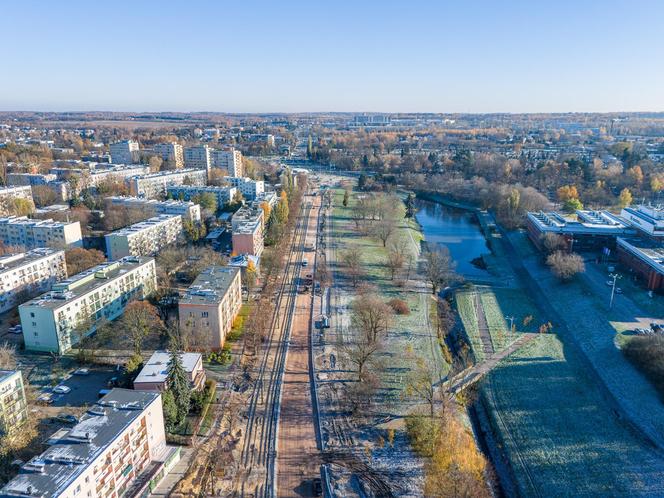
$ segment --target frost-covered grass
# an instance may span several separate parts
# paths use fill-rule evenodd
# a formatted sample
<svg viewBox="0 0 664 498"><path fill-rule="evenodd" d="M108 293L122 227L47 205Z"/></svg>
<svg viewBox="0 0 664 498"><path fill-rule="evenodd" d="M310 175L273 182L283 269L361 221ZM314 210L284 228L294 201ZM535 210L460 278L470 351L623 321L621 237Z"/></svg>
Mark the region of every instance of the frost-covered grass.
<svg viewBox="0 0 664 498"><path fill-rule="evenodd" d="M664 492L664 463L660 457L640 440L616 417L586 373L576 353L564 347L555 335L546 334L535 339L503 361L489 376L483 385L486 403L495 428L513 468L523 495L558 496L636 496L640 495L661 496Z"/></svg>
<svg viewBox="0 0 664 498"><path fill-rule="evenodd" d="M466 335L474 354L475 360L478 362L484 360L484 355L481 341L479 333L478 321L475 308L475 296L476 292L474 286L467 286L462 289L457 291L455 295L456 307L462 322Z"/></svg>

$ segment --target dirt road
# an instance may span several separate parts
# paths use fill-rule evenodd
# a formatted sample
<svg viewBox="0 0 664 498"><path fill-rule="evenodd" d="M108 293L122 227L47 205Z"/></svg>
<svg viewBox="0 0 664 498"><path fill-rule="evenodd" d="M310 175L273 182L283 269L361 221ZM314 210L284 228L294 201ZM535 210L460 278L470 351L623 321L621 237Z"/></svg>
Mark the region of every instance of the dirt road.
<svg viewBox="0 0 664 498"><path fill-rule="evenodd" d="M284 375L278 434L277 459L277 497L290 497L315 496L311 484L312 480L320 475L319 471L320 461L314 428L309 373L309 359L308 342L311 313L311 292L297 294L296 305ZM306 197L313 202L306 237L305 247L316 248L317 221L320 205L320 197ZM304 277L313 273L315 251L309 250L304 252L303 261L307 260L307 267L301 270L300 275Z"/></svg>

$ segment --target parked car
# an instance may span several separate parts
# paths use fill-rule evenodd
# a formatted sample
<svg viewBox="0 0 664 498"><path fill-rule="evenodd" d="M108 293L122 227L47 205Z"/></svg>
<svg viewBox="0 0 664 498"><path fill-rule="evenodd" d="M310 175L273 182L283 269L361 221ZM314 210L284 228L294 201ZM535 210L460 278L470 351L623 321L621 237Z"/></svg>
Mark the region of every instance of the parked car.
<svg viewBox="0 0 664 498"><path fill-rule="evenodd" d="M22 326L20 325L16 325L14 326L9 328L8 331L9 333L14 334L21 334L22 332Z"/></svg>
<svg viewBox="0 0 664 498"><path fill-rule="evenodd" d="M62 394L66 394L70 392L71 390L71 388L67 386L63 385L59 385L53 388L53 390L54 393Z"/></svg>
<svg viewBox="0 0 664 498"><path fill-rule="evenodd" d="M306 267L308 266L308 262L307 260L303 260L301 264L302 264L302 267Z"/></svg>
<svg viewBox="0 0 664 498"><path fill-rule="evenodd" d="M320 323L321 321L321 328L330 328L330 324L329 319L327 316L323 315L321 318Z"/></svg>
<svg viewBox="0 0 664 498"><path fill-rule="evenodd" d="M72 373L75 375L82 376L86 376L90 374L90 372L89 368L79 368Z"/></svg>
<svg viewBox="0 0 664 498"><path fill-rule="evenodd" d="M613 285L613 281L612 280L608 280L605 282L607 286L611 286Z"/></svg>
<svg viewBox="0 0 664 498"><path fill-rule="evenodd" d="M61 414L56 417L56 420L63 423L72 424L76 424L80 421L79 420L76 416L72 415L67 415Z"/></svg>
<svg viewBox="0 0 664 498"><path fill-rule="evenodd" d="M37 403L42 404L48 405L52 403L53 403L53 397L51 393L42 393L37 399Z"/></svg>
<svg viewBox="0 0 664 498"><path fill-rule="evenodd" d="M618 294L622 294L623 292L621 288L616 286L615 291Z"/></svg>

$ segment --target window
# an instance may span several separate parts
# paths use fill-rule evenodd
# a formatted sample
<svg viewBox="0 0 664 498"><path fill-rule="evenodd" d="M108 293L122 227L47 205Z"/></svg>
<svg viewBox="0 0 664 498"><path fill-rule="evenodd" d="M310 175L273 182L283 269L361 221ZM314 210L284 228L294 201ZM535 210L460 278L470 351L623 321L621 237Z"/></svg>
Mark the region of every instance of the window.
<svg viewBox="0 0 664 498"><path fill-rule="evenodd" d="M208 317L208 313L209 312L205 311L201 313L201 315L203 318L207 318Z"/></svg>
<svg viewBox="0 0 664 498"><path fill-rule="evenodd" d="M30 314L31 318L34 318L35 316L34 312L31 312Z"/></svg>

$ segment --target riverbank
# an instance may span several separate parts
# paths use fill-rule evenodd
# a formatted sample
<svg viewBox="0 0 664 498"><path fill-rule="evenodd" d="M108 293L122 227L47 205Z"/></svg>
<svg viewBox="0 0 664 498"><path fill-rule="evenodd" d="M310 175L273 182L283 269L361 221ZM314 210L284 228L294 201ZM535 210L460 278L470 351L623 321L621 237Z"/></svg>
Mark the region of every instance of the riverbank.
<svg viewBox="0 0 664 498"><path fill-rule="evenodd" d="M486 444L502 483L511 476L518 494L525 496L542 496L661 495L664 490L664 465L660 455L630 428L603 393L596 377L590 374L583 353L563 336L558 336L555 326L552 333L542 334L503 360L480 382L478 402L473 406L482 412L475 432ZM536 331L542 323L557 322L534 297L522 280L525 276L514 272L508 246L498 230L493 230L491 241L493 264L499 266L511 285L504 287L494 285L466 287L457 292L456 301L462 323L478 362L487 354L487 337L491 348L498 350L523 333ZM506 471L501 471L502 460L508 464ZM507 323L506 316L516 325L514 329Z"/></svg>

